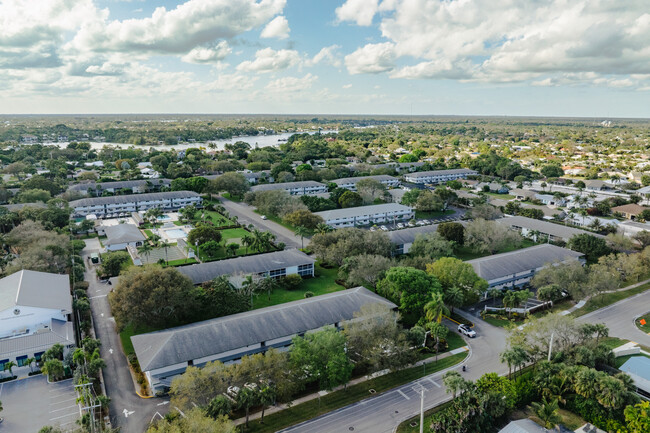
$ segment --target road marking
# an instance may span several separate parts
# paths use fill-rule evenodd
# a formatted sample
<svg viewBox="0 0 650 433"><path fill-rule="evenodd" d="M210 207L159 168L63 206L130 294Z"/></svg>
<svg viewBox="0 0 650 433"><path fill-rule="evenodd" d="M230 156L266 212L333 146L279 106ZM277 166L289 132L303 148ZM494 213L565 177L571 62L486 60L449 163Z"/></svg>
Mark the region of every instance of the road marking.
<svg viewBox="0 0 650 433"><path fill-rule="evenodd" d="M62 408L50 411L48 412L51 413L58 412L64 410L77 407L77 405L71 405L73 406L69 406Z"/></svg>
<svg viewBox="0 0 650 433"><path fill-rule="evenodd" d="M2 394L2 390L3 390L4 383L3 383L1 384L0 385L0 395Z"/></svg>
<svg viewBox="0 0 650 433"><path fill-rule="evenodd" d="M183 418L186 418L186 416L179 408L175 406L174 408L180 413Z"/></svg>
<svg viewBox="0 0 650 433"><path fill-rule="evenodd" d="M55 420L72 416L78 416L78 414L76 411L75 413L71 413L66 415L60 416L53 418L50 419L50 421L54 421Z"/></svg>
<svg viewBox="0 0 650 433"><path fill-rule="evenodd" d="M159 412L155 412L155 413L152 418L150 422L150 424L153 423L154 420L156 416L158 416L162 419L164 419L164 418Z"/></svg>
<svg viewBox="0 0 650 433"><path fill-rule="evenodd" d="M109 352L112 356L113 352L113 349L111 348L109 348Z"/></svg>
<svg viewBox="0 0 650 433"><path fill-rule="evenodd" d="M125 408L123 411L123 413L126 419L127 418L129 417L127 416L134 414L134 411L129 411Z"/></svg>
<svg viewBox="0 0 650 433"><path fill-rule="evenodd" d="M103 298L107 296L108 295L100 295L96 296L93 296L89 298L90 300L98 298Z"/></svg>
<svg viewBox="0 0 650 433"><path fill-rule="evenodd" d="M76 401L78 399L75 397L64 400L58 400L60 401L50 403L50 405L57 405L66 402L72 401ZM52 398L51 396L50 398Z"/></svg>
<svg viewBox="0 0 650 433"><path fill-rule="evenodd" d="M437 387L440 388L441 388L441 385L440 385L430 378L426 377L428 378L424 378L427 380Z"/></svg>
<svg viewBox="0 0 650 433"><path fill-rule="evenodd" d="M100 313L100 316L103 317L104 317L104 313Z"/></svg>
<svg viewBox="0 0 650 433"><path fill-rule="evenodd" d="M161 406L169 404L169 401L164 401L162 402L157 404L157 406Z"/></svg>
<svg viewBox="0 0 650 433"><path fill-rule="evenodd" d="M408 400L410 400L410 397L409 397L404 393L400 390L397 390L398 393Z"/></svg>

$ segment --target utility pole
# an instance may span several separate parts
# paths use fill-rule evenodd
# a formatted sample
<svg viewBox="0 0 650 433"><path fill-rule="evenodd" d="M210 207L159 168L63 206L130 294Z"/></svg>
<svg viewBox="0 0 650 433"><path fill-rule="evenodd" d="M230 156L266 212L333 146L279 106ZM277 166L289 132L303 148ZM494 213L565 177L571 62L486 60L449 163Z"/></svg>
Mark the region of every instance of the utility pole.
<svg viewBox="0 0 650 433"><path fill-rule="evenodd" d="M423 433L424 413L424 388L422 385L421 392L421 401L420 420L420 433Z"/></svg>
<svg viewBox="0 0 650 433"><path fill-rule="evenodd" d="M552 332L550 339L549 345L548 358L549 363L551 360L552 346L553 342L554 332Z"/></svg>

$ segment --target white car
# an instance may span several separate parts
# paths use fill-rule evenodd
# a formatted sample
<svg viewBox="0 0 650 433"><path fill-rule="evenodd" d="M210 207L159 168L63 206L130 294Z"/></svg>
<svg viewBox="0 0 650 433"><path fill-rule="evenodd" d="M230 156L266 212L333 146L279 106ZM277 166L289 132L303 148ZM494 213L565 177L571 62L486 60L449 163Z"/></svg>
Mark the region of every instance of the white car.
<svg viewBox="0 0 650 433"><path fill-rule="evenodd" d="M383 225L379 228L383 231L388 231L388 228L384 225Z"/></svg>
<svg viewBox="0 0 650 433"><path fill-rule="evenodd" d="M372 232L376 231L376 227L372 226L369 230Z"/></svg>
<svg viewBox="0 0 650 433"><path fill-rule="evenodd" d="M399 229L403 229L404 228L404 224L400 223L398 223L397 226Z"/></svg>
<svg viewBox="0 0 650 433"><path fill-rule="evenodd" d="M262 215L261 218L263 220L267 220L267 217L264 215Z"/></svg>
<svg viewBox="0 0 650 433"><path fill-rule="evenodd" d="M467 336L467 337L474 338L477 336L477 333L467 325L461 323L458 327L458 332L459 332Z"/></svg>

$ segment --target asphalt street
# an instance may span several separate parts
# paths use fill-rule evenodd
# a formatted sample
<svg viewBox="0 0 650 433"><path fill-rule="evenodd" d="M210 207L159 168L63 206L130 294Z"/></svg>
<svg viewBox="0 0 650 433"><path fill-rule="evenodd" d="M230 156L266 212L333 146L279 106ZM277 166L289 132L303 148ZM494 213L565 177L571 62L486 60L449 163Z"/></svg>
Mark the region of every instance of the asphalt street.
<svg viewBox="0 0 650 433"><path fill-rule="evenodd" d="M107 394L111 400L109 408L113 427L119 427L122 433L143 433L157 412L163 415L168 411L168 405L160 398L143 399L136 394L134 385L115 325L110 309L107 296L113 286L97 281L94 265L88 265L88 258L91 253L99 251L100 247L97 239L88 239L82 252L82 256L86 265L85 280L89 282L88 292L96 335L101 342L100 354L106 363L106 368L102 369Z"/></svg>
<svg viewBox="0 0 650 433"><path fill-rule="evenodd" d="M446 401L450 398L441 380L445 370L425 377L379 395L345 407L285 430L284 432L316 433L335 432L353 432L384 433L393 432L401 422L418 414L420 410L420 390L424 388L425 410ZM488 324L480 319L471 317L475 324L475 329L478 335L473 339L465 339L472 350L469 358L462 364L452 368L458 371L468 380L475 380L485 373L490 372L505 373L508 369L499 362L499 355L505 347L505 330ZM462 372L461 367L463 364L467 366L467 372Z"/></svg>
<svg viewBox="0 0 650 433"><path fill-rule="evenodd" d="M650 347L650 335L639 330L634 323L636 318L650 311L650 290L630 297L611 305L579 317L578 321L586 323L604 323L609 329L609 335L627 339Z"/></svg>
<svg viewBox="0 0 650 433"><path fill-rule="evenodd" d="M260 229L269 231L277 236L277 242L283 242L287 247L296 248L301 248L301 239L290 230L281 225L270 220L263 220L260 215L254 212L254 208L243 203L237 203L219 196L218 199L221 203L231 215L237 216L239 223L243 225L252 224ZM309 243L309 238L305 236L304 241L305 246Z"/></svg>

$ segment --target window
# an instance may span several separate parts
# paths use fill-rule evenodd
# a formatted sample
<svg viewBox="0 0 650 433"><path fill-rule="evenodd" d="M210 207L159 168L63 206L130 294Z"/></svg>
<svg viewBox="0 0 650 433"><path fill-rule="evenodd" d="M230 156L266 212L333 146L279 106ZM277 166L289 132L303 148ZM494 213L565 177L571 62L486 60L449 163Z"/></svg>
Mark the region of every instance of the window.
<svg viewBox="0 0 650 433"><path fill-rule="evenodd" d="M193 366L194 364L193 360L190 360L186 363L188 363L188 366Z"/></svg>
<svg viewBox="0 0 650 433"><path fill-rule="evenodd" d="M311 264L307 264L305 265L300 265L298 268L298 274L301 276L311 276L313 273L313 265Z"/></svg>
<svg viewBox="0 0 650 433"><path fill-rule="evenodd" d="M37 352L39 353L35 353L34 356L35 360L40 362L43 354L45 353L43 352Z"/></svg>
<svg viewBox="0 0 650 433"><path fill-rule="evenodd" d="M5 359L0 361L0 370L4 370L4 368L5 364L9 362L9 359Z"/></svg>
<svg viewBox="0 0 650 433"><path fill-rule="evenodd" d="M26 361L28 357L26 355L18 357L16 359L17 366L21 367L27 365Z"/></svg>
<svg viewBox="0 0 650 433"><path fill-rule="evenodd" d="M271 270L269 273L269 276L273 278L277 278L281 277L286 276L286 268L282 268L282 269Z"/></svg>

